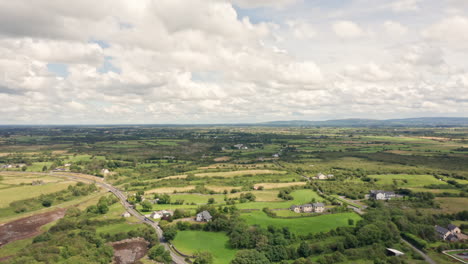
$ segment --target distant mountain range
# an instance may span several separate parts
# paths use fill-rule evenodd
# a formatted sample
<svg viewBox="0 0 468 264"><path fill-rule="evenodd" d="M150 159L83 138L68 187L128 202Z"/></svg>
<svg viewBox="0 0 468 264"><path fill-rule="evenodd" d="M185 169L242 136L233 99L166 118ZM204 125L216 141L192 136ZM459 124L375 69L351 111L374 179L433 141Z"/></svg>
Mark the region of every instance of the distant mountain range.
<svg viewBox="0 0 468 264"><path fill-rule="evenodd" d="M77 124L59 125L60 124L28 125L0 125L0 128L41 127L140 127L199 127L222 126L251 126L280 127L468 127L468 117L422 117L420 118L392 119L383 120L371 119L341 119L322 121L293 120L287 121L279 121L252 123L233 123L203 124L93 124L81 125Z"/></svg>
<svg viewBox="0 0 468 264"><path fill-rule="evenodd" d="M259 123L255 125L266 126L314 126L337 127L374 127L378 126L389 127L413 126L424 127L430 127L441 126L443 127L468 126L468 118L460 117L423 117L419 118L393 119L382 120L370 119L342 119L322 121L308 121L304 120L282 121L278 121Z"/></svg>

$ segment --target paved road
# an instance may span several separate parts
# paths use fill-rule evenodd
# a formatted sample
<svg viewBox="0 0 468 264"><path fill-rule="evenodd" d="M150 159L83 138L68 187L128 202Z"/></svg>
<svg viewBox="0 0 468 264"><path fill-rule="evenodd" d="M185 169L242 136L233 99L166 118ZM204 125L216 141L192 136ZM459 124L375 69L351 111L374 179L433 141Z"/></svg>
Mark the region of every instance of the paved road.
<svg viewBox="0 0 468 264"><path fill-rule="evenodd" d="M179 255L172 249L170 244L164 239L163 232L158 224L142 215L131 206L127 201L126 195L121 191L113 186L102 181L102 179L91 175L86 175L86 178L80 177L80 174L71 174L59 172L51 172L55 176L59 176L66 177L73 180L78 180L83 181L92 182L108 190L114 194L120 200L122 204L129 213L138 219L154 228L156 232L161 244L170 252L173 262L177 264L186 264L185 258ZM96 180L92 180L92 178L96 178Z"/></svg>
<svg viewBox="0 0 468 264"><path fill-rule="evenodd" d="M414 250L418 253L423 257L425 261L431 264L438 264L433 260L426 254L414 246L409 242L402 238L401 240L408 245Z"/></svg>

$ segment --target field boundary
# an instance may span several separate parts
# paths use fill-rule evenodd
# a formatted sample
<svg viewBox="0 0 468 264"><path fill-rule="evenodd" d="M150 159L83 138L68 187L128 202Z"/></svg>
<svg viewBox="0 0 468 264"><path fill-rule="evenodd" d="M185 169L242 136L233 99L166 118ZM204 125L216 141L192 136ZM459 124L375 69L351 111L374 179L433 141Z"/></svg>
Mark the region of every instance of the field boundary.
<svg viewBox="0 0 468 264"><path fill-rule="evenodd" d="M456 260L462 262L460 263L468 264L468 262L465 261L447 253L448 252L464 251L468 250L468 249L457 249L453 250L448 250L442 251L443 254L448 256Z"/></svg>

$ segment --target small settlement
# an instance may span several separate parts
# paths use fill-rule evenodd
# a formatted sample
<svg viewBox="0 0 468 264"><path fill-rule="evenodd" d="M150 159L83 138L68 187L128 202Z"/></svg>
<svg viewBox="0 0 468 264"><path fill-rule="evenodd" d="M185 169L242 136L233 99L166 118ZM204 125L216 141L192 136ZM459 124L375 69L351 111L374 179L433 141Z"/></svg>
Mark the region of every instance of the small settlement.
<svg viewBox="0 0 468 264"><path fill-rule="evenodd" d="M438 235L440 239L451 242L464 241L468 239L468 236L462 233L460 228L455 225L451 224L449 224L446 228L436 225L435 227L435 231L437 235Z"/></svg>
<svg viewBox="0 0 468 264"><path fill-rule="evenodd" d="M324 212L325 208L325 205L322 203L314 203L312 204L306 204L298 206L294 205L293 204L290 208L290 210L296 213L320 213Z"/></svg>

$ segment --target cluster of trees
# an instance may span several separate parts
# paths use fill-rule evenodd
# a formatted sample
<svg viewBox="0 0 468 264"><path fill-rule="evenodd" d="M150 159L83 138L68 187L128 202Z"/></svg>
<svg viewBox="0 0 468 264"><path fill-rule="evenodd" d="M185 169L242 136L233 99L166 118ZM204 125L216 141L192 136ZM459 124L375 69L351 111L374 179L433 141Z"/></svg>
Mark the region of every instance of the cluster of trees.
<svg viewBox="0 0 468 264"><path fill-rule="evenodd" d="M160 245L154 245L148 252L148 257L153 260L158 262L159 263L163 263L167 264L172 263L172 259L169 251L165 250L164 246Z"/></svg>
<svg viewBox="0 0 468 264"><path fill-rule="evenodd" d="M292 263L303 264L312 263L309 258L319 256L314 263L327 264L365 259L372 260L376 263L403 263L407 258L411 258L411 252L408 257L398 258L386 256L386 248L390 247L409 252L409 250L400 244L400 234L404 233L406 237L413 237L422 241L436 241L434 229L434 224L447 225L450 221L448 216L442 215L436 216L413 211L405 211L397 208L387 207L369 208L369 212L353 227L354 221L350 222L350 226L338 228L327 233L307 234L294 234L287 228L248 226L239 216L239 211L233 206L218 207L208 206L199 207L197 211L207 210L214 216L213 220L206 224L194 224L187 222L179 222L175 225L165 227L165 232L172 240L177 234L177 230L187 230L222 231L228 233L230 247L241 249L232 263ZM449 217L460 219L467 217L468 212L462 212Z"/></svg>
<svg viewBox="0 0 468 264"><path fill-rule="evenodd" d="M87 207L86 211L89 213L96 214L106 214L109 210L109 206L116 203L119 200L114 196L110 196L108 197L104 196L100 198L97 205L92 205L88 207Z"/></svg>
<svg viewBox="0 0 468 264"><path fill-rule="evenodd" d="M295 198L291 195L292 189L283 189L285 190L281 190L278 194L278 197L284 200L292 200Z"/></svg>

